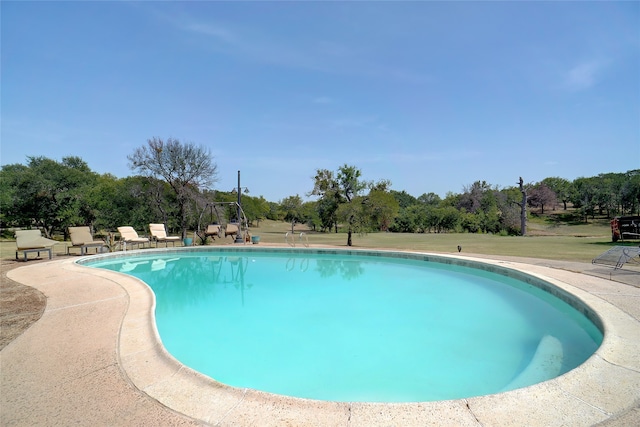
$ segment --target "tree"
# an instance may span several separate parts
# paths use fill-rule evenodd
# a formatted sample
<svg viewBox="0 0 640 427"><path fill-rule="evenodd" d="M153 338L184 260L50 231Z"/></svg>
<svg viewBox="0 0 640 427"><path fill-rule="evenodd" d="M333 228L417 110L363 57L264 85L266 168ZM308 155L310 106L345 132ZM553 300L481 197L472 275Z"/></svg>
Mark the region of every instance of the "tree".
<svg viewBox="0 0 640 427"><path fill-rule="evenodd" d="M444 207L442 206L446 206L461 207L461 202L462 204L463 197L461 194L457 194L450 191L446 193L445 198L440 201L439 206Z"/></svg>
<svg viewBox="0 0 640 427"><path fill-rule="evenodd" d="M572 192L573 190L573 186L571 182L563 178L557 177L550 177L542 180L541 183L545 185L553 191L556 195L557 199L563 202L563 208L566 212L567 208L567 204L571 199Z"/></svg>
<svg viewBox="0 0 640 427"><path fill-rule="evenodd" d="M320 218L318 214L317 207L317 202L313 201L303 202L302 209L302 213L304 220L309 227L315 231L321 224Z"/></svg>
<svg viewBox="0 0 640 427"><path fill-rule="evenodd" d="M246 217L250 225L255 221L257 222L257 226L259 226L261 220L265 219L269 212L270 208L268 203L263 196L257 197L258 198L244 195L242 199L242 207Z"/></svg>
<svg viewBox="0 0 640 427"><path fill-rule="evenodd" d="M624 213L640 215L640 169L639 169L629 171L624 174L624 184L622 185L620 199L621 197L621 210L623 215Z"/></svg>
<svg viewBox="0 0 640 427"><path fill-rule="evenodd" d="M485 196L487 194L491 192L492 188L486 181L475 181L471 186L467 186L463 189L463 193L460 197L457 208L461 209L464 208L467 212L476 213L482 208L482 200Z"/></svg>
<svg viewBox="0 0 640 427"><path fill-rule="evenodd" d="M268 202L269 210L267 213L267 219L278 221L284 220L284 215L285 215L279 203L275 202Z"/></svg>
<svg viewBox="0 0 640 427"><path fill-rule="evenodd" d="M539 207L541 210L541 214L544 214L544 206L555 206L557 202L557 198L555 193L552 189L542 182L532 187L529 191L527 201L531 207Z"/></svg>
<svg viewBox="0 0 640 427"><path fill-rule="evenodd" d="M124 220L126 215L133 206L128 206L125 208L121 205L127 197L127 191L124 185L124 179L119 179L112 175L106 174L98 177L94 186L90 188L87 195L96 211L96 220L93 226L97 229L115 230L116 227L123 225L132 225L128 220Z"/></svg>
<svg viewBox="0 0 640 427"><path fill-rule="evenodd" d="M10 182L8 186L3 185L2 203L12 204L8 211L3 212L3 221L9 222L16 226L25 227L37 226L42 228L45 235L50 238L55 231L65 232L67 227L80 224L91 224L95 218L93 210L89 203L87 196L88 190L95 182L97 175L90 170L86 163L79 158L71 156L63 158L61 162L44 157L28 157L28 166L16 165L7 165L2 168L2 180Z"/></svg>
<svg viewBox="0 0 640 427"><path fill-rule="evenodd" d="M99 177L95 185L88 190L88 196L95 211L96 220L95 225L96 230L104 229L109 230L114 230L119 226L128 225L140 230L146 229L150 223L149 219L158 215L154 192L148 188L155 186L145 177L140 176L128 177L119 179L107 174ZM176 224L167 224L171 226Z"/></svg>
<svg viewBox="0 0 640 427"><path fill-rule="evenodd" d="M291 222L291 232L294 233L294 227L296 222L300 222L303 217L302 210L303 205L301 197L299 195L291 196L284 199L279 203L285 213L284 219Z"/></svg>
<svg viewBox="0 0 640 427"><path fill-rule="evenodd" d="M520 217L521 221L521 235L524 236L526 235L526 222L527 216L526 212L527 198L527 191L523 184L523 180L521 176L518 183L520 191L522 195L522 199L520 203L518 203L521 209L521 213Z"/></svg>
<svg viewBox="0 0 640 427"><path fill-rule="evenodd" d="M21 212L19 207L22 203L23 194L18 189L19 184L24 179L22 178L27 172L29 167L19 164L11 164L2 166L0 170L0 227L4 228L9 227L19 226L21 221Z"/></svg>
<svg viewBox="0 0 640 427"><path fill-rule="evenodd" d="M505 207L502 203L505 198L501 194L497 187L493 187L485 181L476 181L470 186L465 187L463 195L456 196L448 194L444 200L440 202L440 207L449 206L453 205L459 209L462 213L458 220L458 225L461 225L463 229L473 232L481 231L487 233L497 233L503 230ZM521 201L516 203L521 206ZM475 214L475 218L469 216ZM526 211L524 217L526 222ZM527 232L523 228L522 232Z"/></svg>
<svg viewBox="0 0 640 427"><path fill-rule="evenodd" d="M481 228L480 223L480 218L472 213L462 210L460 213L460 220L462 229L467 231L471 233L476 233L480 232Z"/></svg>
<svg viewBox="0 0 640 427"><path fill-rule="evenodd" d="M572 189L571 200L580 215L587 221L589 215L595 217L596 212L609 217L617 214L634 213L640 207L640 170L631 170L624 173L607 173L592 177L580 177L572 182Z"/></svg>
<svg viewBox="0 0 640 427"><path fill-rule="evenodd" d="M597 185L596 184L596 177L588 178L581 177L573 181L575 191L572 195L572 199L573 205L577 208L580 215L584 219L585 223L588 222L588 216L591 215L593 219L595 214Z"/></svg>
<svg viewBox="0 0 640 427"><path fill-rule="evenodd" d="M170 138L165 141L155 137L147 141L147 145L137 148L128 158L131 169L146 176L165 180L170 186L175 194L179 212L178 216L183 238L187 235L189 203L194 193L211 187L217 179L217 165L213 163L211 153L204 147L195 145L191 143L182 143L176 139Z"/></svg>
<svg viewBox="0 0 640 427"><path fill-rule="evenodd" d="M415 211L422 207L418 205L412 205L405 208L400 208L399 213L395 218L393 223L390 227L390 231L395 232L409 232L413 233L417 230L417 226L416 222L418 215Z"/></svg>
<svg viewBox="0 0 640 427"><path fill-rule="evenodd" d="M521 211L518 201L521 201L521 193L518 187L509 187L501 190L496 195L499 211L500 209L500 223L501 231L504 230L510 235L516 235L521 234Z"/></svg>
<svg viewBox="0 0 640 427"><path fill-rule="evenodd" d="M451 231L455 231L459 225L461 221L461 216L460 211L454 208L449 206L450 207L432 208L432 210L436 218L437 218L436 229L439 232L437 233Z"/></svg>
<svg viewBox="0 0 640 427"><path fill-rule="evenodd" d="M399 203L392 193L373 188L369 193L365 203L367 212L370 217L372 228L382 231L388 231L394 218L398 215L399 207Z"/></svg>
<svg viewBox="0 0 640 427"><path fill-rule="evenodd" d="M390 182L386 180L381 180L375 183L362 180L360 170L354 166L343 164L335 173L326 169L318 169L314 178L314 189L308 194L319 196L316 205L323 229L329 228L333 225L336 231L338 222L342 223L347 229L347 245L352 247L352 234L359 231L363 232L371 229L374 221L378 221L378 227L388 228L394 216L397 215L398 205L393 195L389 193ZM369 187L369 195L363 197L362 192Z"/></svg>
<svg viewBox="0 0 640 427"><path fill-rule="evenodd" d="M418 197L417 201L430 206L438 206L441 202L442 201L440 197L436 194L432 192L428 193L424 193L420 196Z"/></svg>
<svg viewBox="0 0 640 427"><path fill-rule="evenodd" d="M339 206L343 200L338 183L333 172L327 169L318 169L314 178L314 189L307 195L312 196L318 196L317 207L322 229L324 231L333 228L337 234L337 217L336 213Z"/></svg>
<svg viewBox="0 0 640 427"><path fill-rule="evenodd" d="M400 208L404 209L408 207L417 203L419 201L415 197L405 192L404 190L400 192L393 190L389 191L394 197L398 203Z"/></svg>
<svg viewBox="0 0 640 427"><path fill-rule="evenodd" d="M365 222L363 209L360 205L364 202L361 199L355 200L359 196L360 192L366 188L367 183L360 180L361 175L361 171L354 166L350 166L346 164L338 168L337 180L339 191L346 201L339 208L338 217L347 223L347 246L352 246L352 232L362 228Z"/></svg>
<svg viewBox="0 0 640 427"><path fill-rule="evenodd" d="M337 185L342 197L346 200L347 203L352 201L356 197L367 187L367 182L360 180L361 172L357 167L345 164L338 169L337 174Z"/></svg>
<svg viewBox="0 0 640 427"><path fill-rule="evenodd" d="M339 221L347 226L347 246L353 246L352 237L353 232L362 232L366 229L368 224L366 220L366 216L364 208L364 199L361 197L352 197L351 202L340 204L336 213Z"/></svg>
<svg viewBox="0 0 640 427"><path fill-rule="evenodd" d="M623 175L616 173L610 173L606 174L599 174L594 183L596 187L594 200L601 215L605 212L607 217L610 218L614 214L618 212L621 205L621 191L624 181Z"/></svg>

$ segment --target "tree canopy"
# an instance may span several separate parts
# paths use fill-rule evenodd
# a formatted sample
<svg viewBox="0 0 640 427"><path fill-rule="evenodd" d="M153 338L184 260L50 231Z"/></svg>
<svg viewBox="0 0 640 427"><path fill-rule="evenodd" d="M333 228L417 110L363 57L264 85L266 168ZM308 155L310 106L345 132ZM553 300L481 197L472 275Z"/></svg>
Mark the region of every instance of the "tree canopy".
<svg viewBox="0 0 640 427"><path fill-rule="evenodd" d="M61 162L43 157L29 157L26 166L18 165L11 165L3 166L1 180L2 195L0 199L2 204L2 220L41 228L49 238L54 230L63 230L68 226L73 225L82 219L92 223L95 219L95 213L91 208L87 196L87 190L97 181L97 174L92 173L86 163L77 157L64 157Z"/></svg>
<svg viewBox="0 0 640 427"><path fill-rule="evenodd" d="M47 236L65 232L68 226L89 225L98 231L112 231L119 226L128 225L144 231L151 222L164 222L170 232L197 228L208 202L235 201L238 195L212 190L216 169L214 164L202 167L212 159L206 150L174 140L162 142L154 138L129 157L139 174L124 178L117 178L109 174L97 175L81 158L70 156L59 161L42 157L28 157L26 164L3 165L0 171L0 227L39 227ZM305 223L315 231L346 232L348 245L353 245L353 234L379 231L431 233L457 232L519 234L521 193L517 185L501 188L479 180L464 187L461 193L450 192L442 199L434 193L426 192L417 198L402 191L390 190L391 184L388 180L366 181L357 167L345 164L336 170L318 169L313 179L313 188L309 194L316 200L303 201L298 195L287 197L278 202L267 201L262 197L242 196L243 209L250 223L267 218ZM572 206L571 214L584 221L599 217L640 214L640 169L622 173L605 173L590 177L581 177L571 181L552 176L536 183L522 184L528 193L527 204L535 215ZM229 219L236 215L235 208L218 212ZM200 176L195 171L207 171L208 176Z"/></svg>
<svg viewBox="0 0 640 427"><path fill-rule="evenodd" d="M317 170L314 179L314 187L309 194L319 197L316 205L321 224L324 229L329 229L332 225L337 233L339 223L345 224L347 235L347 245L352 246L353 242L352 238L353 232L366 232L372 230L389 229L390 225L397 214L399 204L393 194L387 191L391 184L388 180L381 180L376 183L367 181L361 179L362 172L355 166L344 164L335 172L324 169ZM366 189L370 190L368 194L363 194Z"/></svg>
<svg viewBox="0 0 640 427"><path fill-rule="evenodd" d="M128 158L131 169L151 178L162 179L167 182L174 192L179 210L180 224L183 238L186 237L189 202L195 197L195 192L208 189L217 181L217 165L213 163L211 153L204 147L195 145L191 143L182 143L176 139L170 138L165 141L159 138L155 137L148 140L146 144L136 149Z"/></svg>

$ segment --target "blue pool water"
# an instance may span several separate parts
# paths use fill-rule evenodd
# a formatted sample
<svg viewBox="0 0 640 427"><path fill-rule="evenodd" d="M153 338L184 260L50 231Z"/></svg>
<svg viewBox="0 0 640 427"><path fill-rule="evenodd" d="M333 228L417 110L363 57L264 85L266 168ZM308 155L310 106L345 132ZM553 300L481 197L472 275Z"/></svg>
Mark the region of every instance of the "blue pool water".
<svg viewBox="0 0 640 427"><path fill-rule="evenodd" d="M228 251L212 250L159 252L87 263L92 266L125 272L144 280L156 294L156 323L164 347L182 363L225 384L304 398L338 401L405 402L453 399L501 392L547 380L575 368L593 354L602 341L602 332L573 307L530 284L488 271L441 263L395 257L283 251Z"/></svg>

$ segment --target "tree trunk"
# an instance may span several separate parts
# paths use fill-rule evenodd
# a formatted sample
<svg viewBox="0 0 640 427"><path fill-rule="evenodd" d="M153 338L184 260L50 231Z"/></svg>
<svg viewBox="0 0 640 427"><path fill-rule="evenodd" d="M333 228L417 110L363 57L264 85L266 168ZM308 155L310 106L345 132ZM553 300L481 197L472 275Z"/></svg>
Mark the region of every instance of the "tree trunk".
<svg viewBox="0 0 640 427"><path fill-rule="evenodd" d="M352 245L352 231L350 227L349 226L348 233L347 246L351 247Z"/></svg>
<svg viewBox="0 0 640 427"><path fill-rule="evenodd" d="M520 205L521 209L521 235L524 236L526 235L526 211L527 195L526 190L523 185L523 181L522 177L520 177L519 182L519 187L522 194L522 200Z"/></svg>
<svg viewBox="0 0 640 427"><path fill-rule="evenodd" d="M178 198L179 212L180 220L181 234L183 240L187 237L187 217L186 200L182 197Z"/></svg>

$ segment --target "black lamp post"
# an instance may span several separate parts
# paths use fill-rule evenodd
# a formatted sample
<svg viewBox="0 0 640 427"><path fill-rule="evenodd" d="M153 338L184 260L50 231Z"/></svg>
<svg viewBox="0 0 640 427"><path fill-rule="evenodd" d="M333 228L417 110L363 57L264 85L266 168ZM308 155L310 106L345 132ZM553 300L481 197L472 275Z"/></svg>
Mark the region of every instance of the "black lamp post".
<svg viewBox="0 0 640 427"><path fill-rule="evenodd" d="M241 209L241 194L242 188L240 184L240 171L238 171L238 182L237 189L232 190L237 192L237 211L238 231L234 243L244 243L244 237L241 233L242 226L241 217L242 210ZM247 188L244 190L248 192Z"/></svg>

